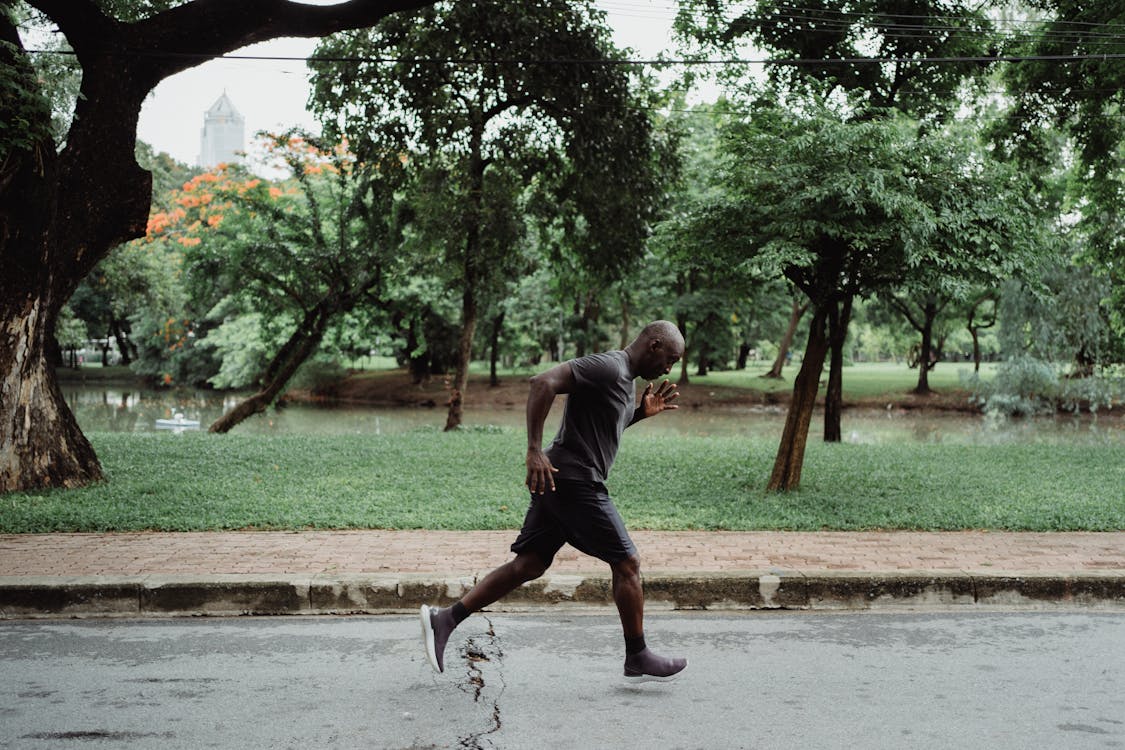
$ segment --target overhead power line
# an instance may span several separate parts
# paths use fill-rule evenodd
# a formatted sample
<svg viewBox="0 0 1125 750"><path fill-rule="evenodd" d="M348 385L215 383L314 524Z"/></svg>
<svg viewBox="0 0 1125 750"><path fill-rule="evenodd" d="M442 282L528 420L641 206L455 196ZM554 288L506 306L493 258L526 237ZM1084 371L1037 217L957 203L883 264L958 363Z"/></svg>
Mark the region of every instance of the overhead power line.
<svg viewBox="0 0 1125 750"><path fill-rule="evenodd" d="M845 65L911 63L945 64L950 63L1042 62L1073 63L1092 60L1107 61L1125 59L1125 53L1089 53L1070 55L925 56L917 57L766 58L709 58L641 59L519 58L475 58L461 57L427 58L386 56L276 56L231 54L216 56L205 53L155 52L144 50L125 51L138 57L194 58L209 60L397 64L497 65L506 64L533 65L622 66L666 67L671 66L723 66L746 65L782 66ZM74 51L64 50L32 49L29 53L74 56Z"/></svg>
<svg viewBox="0 0 1125 750"><path fill-rule="evenodd" d="M795 18L819 20L838 19L869 19L874 17L923 21L940 21L948 23L977 22L984 20L996 26L1023 26L1037 29L1049 26L1058 28L1073 27L1074 31L1093 29L1115 29L1125 33L1125 23L1055 19L1046 17L1012 18L1000 18L944 14L883 13L839 10L828 8L815 8L798 5L778 5L773 17L784 16ZM625 0L605 0L598 5L616 15L630 15L634 17L668 19L676 18L684 12L676 3L666 4L661 7L650 3L632 3ZM724 21L739 17L753 11L753 7L747 4L733 12L724 14ZM704 17L712 15L702 8L690 8L685 12L696 17Z"/></svg>

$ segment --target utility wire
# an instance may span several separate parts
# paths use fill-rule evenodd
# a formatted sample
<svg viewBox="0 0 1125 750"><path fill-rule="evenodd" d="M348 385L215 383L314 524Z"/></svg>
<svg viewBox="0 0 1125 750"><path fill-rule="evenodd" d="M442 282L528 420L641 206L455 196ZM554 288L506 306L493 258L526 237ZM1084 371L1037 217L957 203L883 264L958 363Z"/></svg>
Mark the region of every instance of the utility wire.
<svg viewBox="0 0 1125 750"><path fill-rule="evenodd" d="M879 57L801 58L690 58L668 59L610 59L518 58L504 59L459 57L431 58L363 56L275 56L230 54L215 56L206 53L154 52L146 50L132 50L127 52L137 57L170 58L197 58L207 60L219 60L397 64L511 65L642 66L652 67L685 66L732 66L739 65L800 66L860 64L922 63L982 63L1039 61L1044 62L1071 63L1092 60L1114 60L1125 59L1125 53L1087 53L1071 55L1034 55ZM65 50L31 49L27 53L75 56L76 52Z"/></svg>
<svg viewBox="0 0 1125 750"><path fill-rule="evenodd" d="M882 13L838 10L827 8L813 8L797 5L777 5L774 11L787 11L776 15L824 20L831 18L865 19L875 17L926 21L939 20L951 23L962 22L978 22L982 20L995 25L1022 25L1030 27L1055 26L1073 26L1082 29L1092 28L1117 29L1125 32L1125 23L1086 21L1072 21L1042 17L1020 18L997 18L943 14ZM638 17L661 18L676 18L684 11L677 5L665 5L661 8L643 3L615 2L601 2L600 7L618 13L634 13ZM741 17L755 11L754 5L746 4L732 12L724 14L724 20ZM686 13L699 17L706 17L714 14L703 8L689 8Z"/></svg>

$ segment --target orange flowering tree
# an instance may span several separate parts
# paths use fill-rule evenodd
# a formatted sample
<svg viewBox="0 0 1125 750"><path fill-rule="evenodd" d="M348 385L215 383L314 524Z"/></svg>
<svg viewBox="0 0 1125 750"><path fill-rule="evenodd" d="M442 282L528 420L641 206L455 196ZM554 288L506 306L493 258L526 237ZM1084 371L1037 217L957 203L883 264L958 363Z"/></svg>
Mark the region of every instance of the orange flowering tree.
<svg viewBox="0 0 1125 750"><path fill-rule="evenodd" d="M187 287L201 309L209 307L229 323L240 317L239 329L246 335L246 316L253 315L269 348L254 365L255 392L214 423L210 430L222 433L274 402L301 364L316 351L331 324L359 305L381 304L386 281L401 257L402 228L395 196L404 172L402 160L395 154L384 160L360 164L344 143L329 144L299 131L263 136L273 164L289 173L289 177L275 183L225 165L186 181L169 210L151 215L148 240L177 245L182 253ZM174 340L178 329L169 331L170 347L183 342Z"/></svg>

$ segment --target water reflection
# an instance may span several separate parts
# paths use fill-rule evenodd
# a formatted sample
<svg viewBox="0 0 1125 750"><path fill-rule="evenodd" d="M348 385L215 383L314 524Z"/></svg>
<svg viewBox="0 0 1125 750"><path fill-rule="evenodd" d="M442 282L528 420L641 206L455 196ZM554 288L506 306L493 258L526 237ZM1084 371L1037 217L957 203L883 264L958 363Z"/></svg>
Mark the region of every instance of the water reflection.
<svg viewBox="0 0 1125 750"><path fill-rule="evenodd" d="M851 410L844 413L843 426L844 442L863 444L884 444L898 442L970 444L1051 444L1068 443L1093 444L1125 442L1125 422L1120 417L1062 416L1032 419L1008 420L957 414L922 414L875 410L865 411ZM186 420L198 420L202 430L237 403L244 394L217 394L207 391L71 386L62 389L84 432L155 432L157 420L173 419L180 412ZM234 430L246 434L393 434L420 429L442 429L446 412L440 408L374 408L351 406L326 407L298 403L251 417ZM762 437L771 440L779 438L786 412L780 407L744 407L718 411L686 408L642 423L631 429L650 434ZM492 425L522 432L525 425L523 409L482 411L466 408L466 426ZM810 440L819 438L821 426L819 411L810 429ZM562 410L557 403L548 421L549 429L556 425Z"/></svg>

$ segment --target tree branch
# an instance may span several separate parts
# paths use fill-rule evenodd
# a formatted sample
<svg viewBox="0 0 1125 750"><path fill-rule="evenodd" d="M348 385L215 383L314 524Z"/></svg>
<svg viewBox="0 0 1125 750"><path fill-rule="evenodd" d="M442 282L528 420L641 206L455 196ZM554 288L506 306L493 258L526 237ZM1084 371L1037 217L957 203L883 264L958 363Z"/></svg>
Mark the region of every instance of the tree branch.
<svg viewBox="0 0 1125 750"><path fill-rule="evenodd" d="M498 102L483 112L483 118L484 122L488 122L494 117L513 107L522 107L530 104L536 100L532 95L525 95Z"/></svg>
<svg viewBox="0 0 1125 750"><path fill-rule="evenodd" d="M424 0L354 0L330 6L316 6L285 0L195 0L131 25L130 41L136 44L135 51L155 57L151 63L159 80L215 57L251 44L279 37L319 37L344 30L370 27L391 13L416 9L432 3Z"/></svg>
<svg viewBox="0 0 1125 750"><path fill-rule="evenodd" d="M906 318L911 325L919 332L923 332L924 328L924 324L917 321L914 316L908 302L903 301L896 295L889 295L886 300Z"/></svg>
<svg viewBox="0 0 1125 750"><path fill-rule="evenodd" d="M106 46L119 38L121 28L119 23L101 11L96 4L90 0L28 0L28 4L45 14L57 24L80 59L88 52L95 48Z"/></svg>

